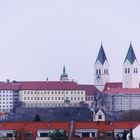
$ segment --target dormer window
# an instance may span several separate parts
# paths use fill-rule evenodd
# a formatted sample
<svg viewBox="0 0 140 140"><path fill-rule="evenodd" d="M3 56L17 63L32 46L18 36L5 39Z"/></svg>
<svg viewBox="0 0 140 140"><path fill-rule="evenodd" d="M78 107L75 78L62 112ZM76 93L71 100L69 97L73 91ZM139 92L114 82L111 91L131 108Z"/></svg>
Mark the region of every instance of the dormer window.
<svg viewBox="0 0 140 140"><path fill-rule="evenodd" d="M98 119L102 119L102 115L98 115Z"/></svg>

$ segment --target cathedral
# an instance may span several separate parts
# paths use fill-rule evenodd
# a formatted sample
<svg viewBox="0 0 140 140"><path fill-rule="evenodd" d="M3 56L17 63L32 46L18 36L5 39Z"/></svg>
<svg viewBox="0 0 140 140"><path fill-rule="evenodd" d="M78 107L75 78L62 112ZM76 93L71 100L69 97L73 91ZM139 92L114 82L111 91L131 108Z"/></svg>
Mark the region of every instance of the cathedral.
<svg viewBox="0 0 140 140"><path fill-rule="evenodd" d="M129 48L124 61L122 67L122 76L123 74L122 81L122 88L139 88L139 64L136 57L131 43L130 42ZM96 87L102 91L104 90L105 84L110 82L110 66L104 50L102 43L101 42L101 46L96 60L94 66L94 83Z"/></svg>
<svg viewBox="0 0 140 140"><path fill-rule="evenodd" d="M134 51L131 43L130 43L126 56L122 65L122 81L120 82L111 82L110 79L110 66L102 44L101 45L97 58L94 65L94 83L97 88L103 93L107 95L107 99L106 97L107 103L107 109L111 111L122 111L135 110L139 110L140 108L140 101L139 74L139 64Z"/></svg>

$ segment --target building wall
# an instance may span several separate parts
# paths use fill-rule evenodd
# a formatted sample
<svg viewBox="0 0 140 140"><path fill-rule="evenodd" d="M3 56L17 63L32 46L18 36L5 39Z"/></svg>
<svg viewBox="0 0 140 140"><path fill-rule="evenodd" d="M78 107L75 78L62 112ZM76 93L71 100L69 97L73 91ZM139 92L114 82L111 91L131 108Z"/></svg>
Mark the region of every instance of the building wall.
<svg viewBox="0 0 140 140"><path fill-rule="evenodd" d="M140 95L135 93L131 94L127 94L121 93L119 94L112 94L108 96L108 98L109 110L114 111L127 111L135 109L140 109Z"/></svg>
<svg viewBox="0 0 140 140"><path fill-rule="evenodd" d="M96 121L105 121L105 115L101 109L99 109L99 110L95 115L93 120Z"/></svg>
<svg viewBox="0 0 140 140"><path fill-rule="evenodd" d="M22 101L25 105L27 107L48 107L61 106L65 106L65 104L67 101L71 101L69 103L70 106L77 106L79 102L84 101L85 103L85 100L86 94L84 90L64 90L66 91L62 90L24 90L20 91L20 101Z"/></svg>
<svg viewBox="0 0 140 140"><path fill-rule="evenodd" d="M105 83L109 82L110 80L110 72L109 67L110 67L108 62L106 60L103 65L101 64L99 60L95 63L94 68L94 82L95 86L101 90L102 91L104 87Z"/></svg>
<svg viewBox="0 0 140 140"><path fill-rule="evenodd" d="M13 91L11 90L0 90L0 112L9 112L13 110Z"/></svg>
<svg viewBox="0 0 140 140"><path fill-rule="evenodd" d="M139 88L139 65L137 61L135 60L136 61L132 64L127 60L123 65L123 88Z"/></svg>

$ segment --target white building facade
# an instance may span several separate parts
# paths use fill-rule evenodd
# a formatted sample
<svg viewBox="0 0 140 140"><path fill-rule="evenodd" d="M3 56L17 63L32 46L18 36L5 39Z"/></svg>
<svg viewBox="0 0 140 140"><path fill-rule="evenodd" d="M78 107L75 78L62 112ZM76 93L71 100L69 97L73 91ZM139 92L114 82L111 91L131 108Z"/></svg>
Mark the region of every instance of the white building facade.
<svg viewBox="0 0 140 140"><path fill-rule="evenodd" d="M0 112L10 112L14 111L14 108L18 106L19 97L18 90L19 92L18 86L20 85L13 83L1 82L0 85Z"/></svg>
<svg viewBox="0 0 140 140"><path fill-rule="evenodd" d="M139 88L139 64L136 58L134 51L132 47L132 46L131 42L125 59L125 60L123 64L123 88Z"/></svg>
<svg viewBox="0 0 140 140"><path fill-rule="evenodd" d="M111 89L105 92L106 95L107 93L107 100L108 106L108 110L113 111L123 111L136 110L140 110L140 89L117 89L119 90L115 89Z"/></svg>
<svg viewBox="0 0 140 140"><path fill-rule="evenodd" d="M80 102L85 102L86 92L85 90L81 89L80 88L75 82L66 81L64 82L59 81L57 82L32 82L24 83L19 93L20 97L20 101L22 102L25 107L56 107L73 106L78 106ZM38 88L34 86L35 83L38 87Z"/></svg>

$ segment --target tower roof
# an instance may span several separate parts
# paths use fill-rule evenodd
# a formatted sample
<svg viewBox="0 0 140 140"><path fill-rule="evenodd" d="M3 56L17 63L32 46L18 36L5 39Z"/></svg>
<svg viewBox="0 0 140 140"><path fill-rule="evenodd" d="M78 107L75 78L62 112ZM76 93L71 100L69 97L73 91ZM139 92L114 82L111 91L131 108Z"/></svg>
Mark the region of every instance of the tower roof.
<svg viewBox="0 0 140 140"><path fill-rule="evenodd" d="M102 65L103 65L106 59L107 62L107 58L104 50L103 47L102 43L101 42L101 46L97 57L96 62L99 60Z"/></svg>
<svg viewBox="0 0 140 140"><path fill-rule="evenodd" d="M68 76L66 72L65 65L63 68L63 72L60 77L61 80L67 80L68 78Z"/></svg>
<svg viewBox="0 0 140 140"><path fill-rule="evenodd" d="M127 59L132 65L136 59L137 61L137 59L134 52L133 48L131 42L126 56L124 63Z"/></svg>

